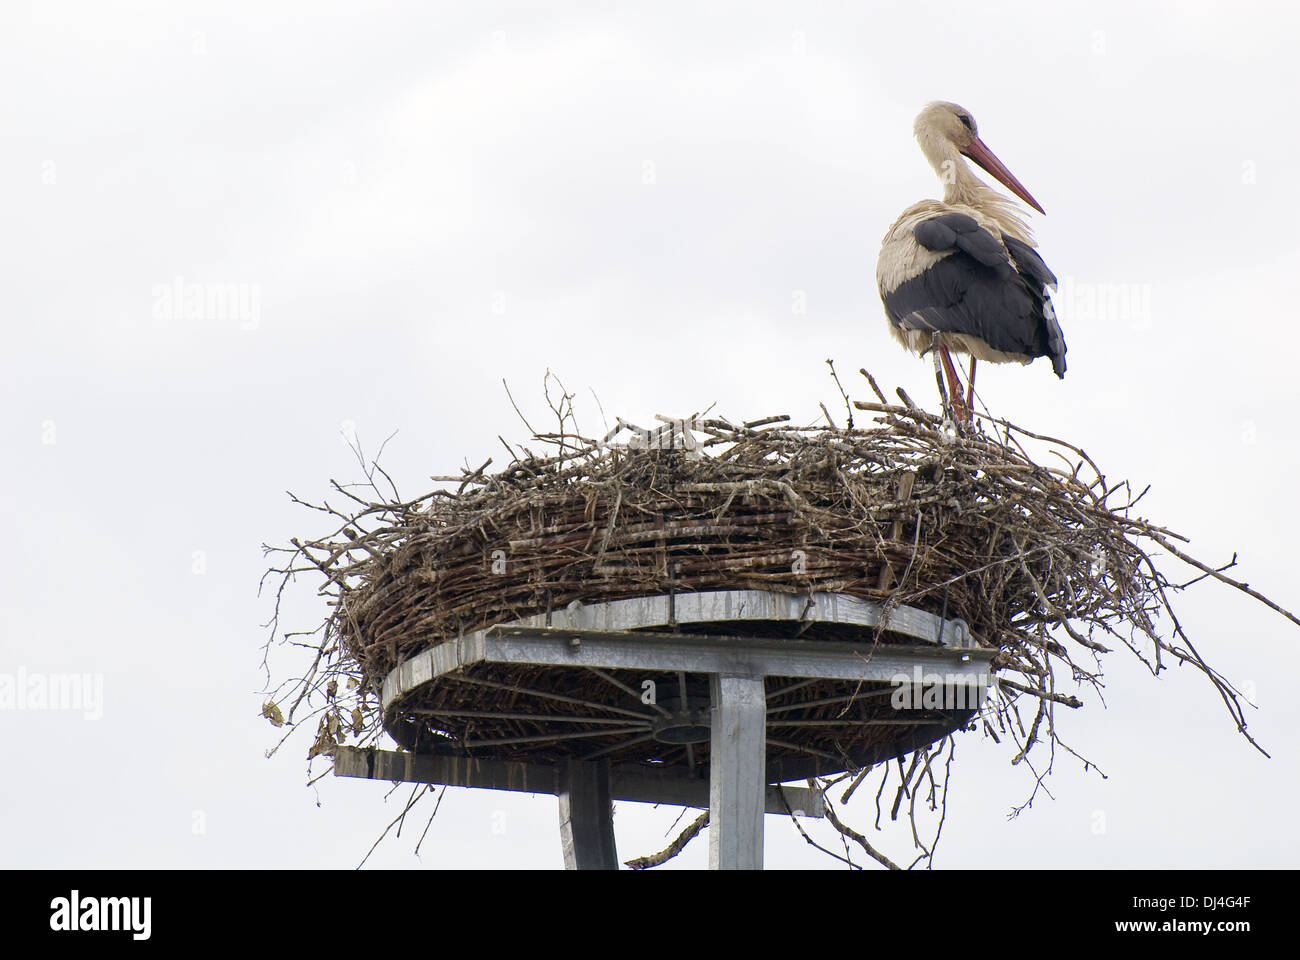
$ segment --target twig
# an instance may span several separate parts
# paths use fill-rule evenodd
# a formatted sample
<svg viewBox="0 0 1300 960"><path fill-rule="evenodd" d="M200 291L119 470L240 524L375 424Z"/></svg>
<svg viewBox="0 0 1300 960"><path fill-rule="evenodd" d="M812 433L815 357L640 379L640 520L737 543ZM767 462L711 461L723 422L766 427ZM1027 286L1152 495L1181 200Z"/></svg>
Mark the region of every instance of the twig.
<svg viewBox="0 0 1300 960"><path fill-rule="evenodd" d="M657 853L646 856L625 861L625 865L634 870L642 870L657 866L677 856L693 838L699 834L704 827L708 825L710 816L707 810L702 813L683 830L676 839L665 848Z"/></svg>

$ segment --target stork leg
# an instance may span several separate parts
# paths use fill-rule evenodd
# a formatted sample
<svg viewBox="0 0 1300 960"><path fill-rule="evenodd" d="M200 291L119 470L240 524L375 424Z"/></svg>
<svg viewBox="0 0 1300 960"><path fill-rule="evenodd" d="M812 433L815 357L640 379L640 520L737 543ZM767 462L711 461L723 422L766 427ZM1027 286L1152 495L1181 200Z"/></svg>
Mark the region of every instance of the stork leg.
<svg viewBox="0 0 1300 960"><path fill-rule="evenodd" d="M934 333L930 351L933 362L937 388L941 399L942 409L947 413L950 409L949 392L945 383L945 376L940 359L940 351L938 337L938 333Z"/></svg>
<svg viewBox="0 0 1300 960"><path fill-rule="evenodd" d="M967 410L973 414L974 385L976 368L976 358L972 354L970 364L968 381L967 404Z"/></svg>
<svg viewBox="0 0 1300 960"><path fill-rule="evenodd" d="M969 407L963 402L962 387L949 352L941 346L939 352L949 384L949 390L954 416L960 421L971 423L973 418Z"/></svg>

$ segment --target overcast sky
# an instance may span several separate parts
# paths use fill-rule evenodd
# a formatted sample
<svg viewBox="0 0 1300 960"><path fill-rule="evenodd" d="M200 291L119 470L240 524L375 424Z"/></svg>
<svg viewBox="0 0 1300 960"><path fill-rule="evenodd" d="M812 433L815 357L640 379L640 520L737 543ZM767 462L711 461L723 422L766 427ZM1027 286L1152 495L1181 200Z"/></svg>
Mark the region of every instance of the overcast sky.
<svg viewBox="0 0 1300 960"><path fill-rule="evenodd" d="M0 865L43 867L354 867L410 790L333 777L304 787L309 730L268 761L277 734L259 715L268 598L257 596L263 544L326 532L285 490L314 501L359 474L346 435L372 451L393 432L381 462L408 495L526 435L500 384L538 421L548 367L576 392L582 422L603 430L600 410L640 422L708 407L737 420L784 412L810 423L837 397L824 360L935 403L933 370L890 338L873 277L879 242L902 208L940 192L911 135L912 117L930 99L956 100L975 114L983 138L1049 213L1031 218L1045 259L1063 281L1056 304L1070 353L1063 382L1047 365L980 368L980 393L995 414L1082 445L1111 477L1152 485L1142 512L1184 534L1207 562L1238 556L1237 574L1287 606L1300 607L1295 560L1297 276L1297 10L1281 3L625 4L45 3L0 6L0 112L6 348L0 355L0 538L0 674L100 678L102 718L74 710L0 709L7 774L0 785ZM1057 713L1063 735L1107 777L1064 756L1031 810L1007 820L1034 782L1007 750L972 734L960 738L938 866L1300 866L1293 800L1300 788L1300 712L1293 693L1300 629L1226 588L1204 582L1179 599L1180 616L1204 657L1254 696L1249 730L1273 755L1264 759L1239 736L1211 686L1187 669L1154 678L1126 651L1106 658L1106 702ZM369 863L382 866L560 866L556 799L451 789L416 859L414 830L381 846ZM615 814L624 859L664 847L677 811L623 803ZM835 866L778 817L766 820L769 867ZM183 309L191 290L237 291L232 308ZM325 611L306 588L291 610L308 629ZM703 866L708 842L701 836L673 866ZM866 795L846 815L862 829L875 819ZM877 838L898 859L910 859L906 835Z"/></svg>

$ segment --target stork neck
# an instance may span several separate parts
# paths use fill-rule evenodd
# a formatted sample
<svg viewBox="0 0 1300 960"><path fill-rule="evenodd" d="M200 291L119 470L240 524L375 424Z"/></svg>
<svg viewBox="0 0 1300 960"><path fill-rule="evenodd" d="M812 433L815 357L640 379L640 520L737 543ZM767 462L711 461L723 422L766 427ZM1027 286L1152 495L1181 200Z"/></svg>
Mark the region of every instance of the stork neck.
<svg viewBox="0 0 1300 960"><path fill-rule="evenodd" d="M967 161L959 154L954 153L945 159L937 171L944 186L944 203L957 203L973 206L979 206L981 202L996 194L975 175Z"/></svg>
<svg viewBox="0 0 1300 960"><path fill-rule="evenodd" d="M943 201L947 204L962 204L973 208L996 220L1005 232L1025 243L1034 244L1031 232L1013 202L983 182L973 171L963 156L954 151L935 167L944 186Z"/></svg>

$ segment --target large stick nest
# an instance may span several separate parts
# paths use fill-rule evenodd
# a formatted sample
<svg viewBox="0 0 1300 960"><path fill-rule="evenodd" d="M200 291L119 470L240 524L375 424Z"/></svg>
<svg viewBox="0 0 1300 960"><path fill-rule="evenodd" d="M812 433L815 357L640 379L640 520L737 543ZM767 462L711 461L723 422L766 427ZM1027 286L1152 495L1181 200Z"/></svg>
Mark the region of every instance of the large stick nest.
<svg viewBox="0 0 1300 960"><path fill-rule="evenodd" d="M379 729L377 694L392 667L433 643L569 605L685 591L756 588L800 594L828 591L965 619L979 645L997 650L998 702L982 716L986 732L1010 731L1020 761L1037 741L1055 738L1050 712L1055 704L1081 705L1073 694L1058 690L1058 676L1069 677L1071 688L1100 682L1101 655L1121 643L1157 672L1169 658L1191 664L1211 679L1244 736L1245 722L1236 691L1198 656L1168 605L1172 584L1150 559L1156 547L1280 609L1232 579L1180 552L1177 535L1134 515L1135 496L1127 482L1113 483L1080 448L984 416L979 429L959 429L910 403L879 402L855 404L875 417L867 427L795 427L783 416L739 424L720 417L667 420L653 431L623 423L601 439L581 436L562 400L555 432L533 434L548 452L514 451L506 469L489 474L490 461L457 477L434 477L440 488L405 501L377 464L368 469L368 496L335 483L350 507L318 506L338 522L329 536L293 541L289 562L276 570L287 579L308 569L320 574L332 604L310 672L298 682L290 718L306 698L323 710L314 754L351 738L372 739ZM429 731L439 749L530 732L516 720L474 719L472 735L446 718L461 707L484 713L509 710L518 698L509 688L542 683L538 668L495 669L474 685L434 684L423 706L442 717ZM578 680L550 674L546 689L591 698ZM1014 704L1025 695L1035 704L1033 721L1023 725ZM549 759L572 754L564 745L550 745ZM497 755L539 757L521 747ZM918 768L915 756L903 789Z"/></svg>

